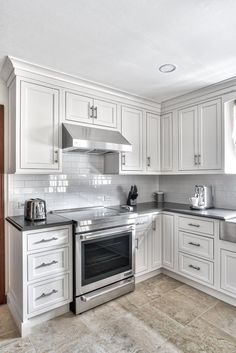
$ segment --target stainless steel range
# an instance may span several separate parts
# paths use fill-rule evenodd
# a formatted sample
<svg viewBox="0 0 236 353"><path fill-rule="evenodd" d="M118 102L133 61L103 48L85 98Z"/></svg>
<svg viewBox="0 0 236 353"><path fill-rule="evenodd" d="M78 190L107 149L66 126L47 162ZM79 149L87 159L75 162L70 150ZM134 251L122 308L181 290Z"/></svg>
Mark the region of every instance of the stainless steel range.
<svg viewBox="0 0 236 353"><path fill-rule="evenodd" d="M55 211L58 215L74 220L74 285L73 302L71 306L72 311L78 314L117 297L134 290L135 283L134 278L135 226L135 219L138 215L125 210L118 210L101 207L91 208L64 210Z"/></svg>

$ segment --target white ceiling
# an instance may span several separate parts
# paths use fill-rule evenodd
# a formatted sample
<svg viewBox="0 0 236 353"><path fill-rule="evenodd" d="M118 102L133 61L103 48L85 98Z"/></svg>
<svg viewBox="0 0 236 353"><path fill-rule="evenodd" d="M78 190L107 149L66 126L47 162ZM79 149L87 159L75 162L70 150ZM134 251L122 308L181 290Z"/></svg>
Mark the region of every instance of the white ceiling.
<svg viewBox="0 0 236 353"><path fill-rule="evenodd" d="M46 0L0 0L0 59L7 55L11 55L38 64L101 83L142 96L161 101L168 99L236 75L236 0L230 0ZM163 74L158 71L158 67L164 63L174 63L178 69L172 74Z"/></svg>

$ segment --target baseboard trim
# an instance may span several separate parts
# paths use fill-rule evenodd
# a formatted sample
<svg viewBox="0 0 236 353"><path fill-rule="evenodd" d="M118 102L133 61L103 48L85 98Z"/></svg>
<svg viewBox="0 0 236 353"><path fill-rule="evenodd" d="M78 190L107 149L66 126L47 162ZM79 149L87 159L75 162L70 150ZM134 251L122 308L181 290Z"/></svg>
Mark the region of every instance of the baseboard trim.
<svg viewBox="0 0 236 353"><path fill-rule="evenodd" d="M135 282L138 283L139 283L148 279L161 273L161 269L158 269L153 271L140 275L136 275L135 278Z"/></svg>

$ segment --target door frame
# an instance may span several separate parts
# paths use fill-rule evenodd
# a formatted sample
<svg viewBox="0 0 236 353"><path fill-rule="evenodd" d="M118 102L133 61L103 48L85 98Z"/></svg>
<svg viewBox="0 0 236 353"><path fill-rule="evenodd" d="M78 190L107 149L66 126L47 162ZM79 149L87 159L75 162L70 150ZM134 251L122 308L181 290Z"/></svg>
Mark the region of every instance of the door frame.
<svg viewBox="0 0 236 353"><path fill-rule="evenodd" d="M2 304L6 302L5 290L5 254L4 223L4 106L0 104L0 197L0 211L0 304Z"/></svg>

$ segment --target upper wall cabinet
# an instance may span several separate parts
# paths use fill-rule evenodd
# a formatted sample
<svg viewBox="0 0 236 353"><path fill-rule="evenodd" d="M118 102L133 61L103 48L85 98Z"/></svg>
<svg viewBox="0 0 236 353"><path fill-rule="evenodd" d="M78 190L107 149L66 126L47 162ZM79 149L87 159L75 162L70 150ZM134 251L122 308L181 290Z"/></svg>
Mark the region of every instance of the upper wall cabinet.
<svg viewBox="0 0 236 353"><path fill-rule="evenodd" d="M132 152L122 153L121 160L121 171L143 171L143 112L140 110L128 107L122 107L121 126L122 133L127 140L132 144Z"/></svg>
<svg viewBox="0 0 236 353"><path fill-rule="evenodd" d="M60 136L59 130L60 126L60 107L59 103L60 97L60 90L53 86L34 82L28 82L23 80L15 79L12 83L9 89L9 143L9 171L19 173L44 173L57 172L61 171Z"/></svg>
<svg viewBox="0 0 236 353"><path fill-rule="evenodd" d="M170 114L165 114L161 116L160 121L160 136L161 146L160 144L161 150L161 171L164 172L171 172L173 169L173 118L172 113L168 113Z"/></svg>
<svg viewBox="0 0 236 353"><path fill-rule="evenodd" d="M146 170L149 172L160 172L160 118L159 116L155 114L147 113L146 116Z"/></svg>
<svg viewBox="0 0 236 353"><path fill-rule="evenodd" d="M222 169L222 124L221 103L221 99L216 99L218 100L209 101L196 106L190 107L185 109L179 110L178 115L179 143L179 171L204 170L218 170Z"/></svg>
<svg viewBox="0 0 236 353"><path fill-rule="evenodd" d="M117 104L103 100L94 99L90 97L83 95L69 92L65 92L65 120L80 123L84 123L107 127L116 128L117 126Z"/></svg>

